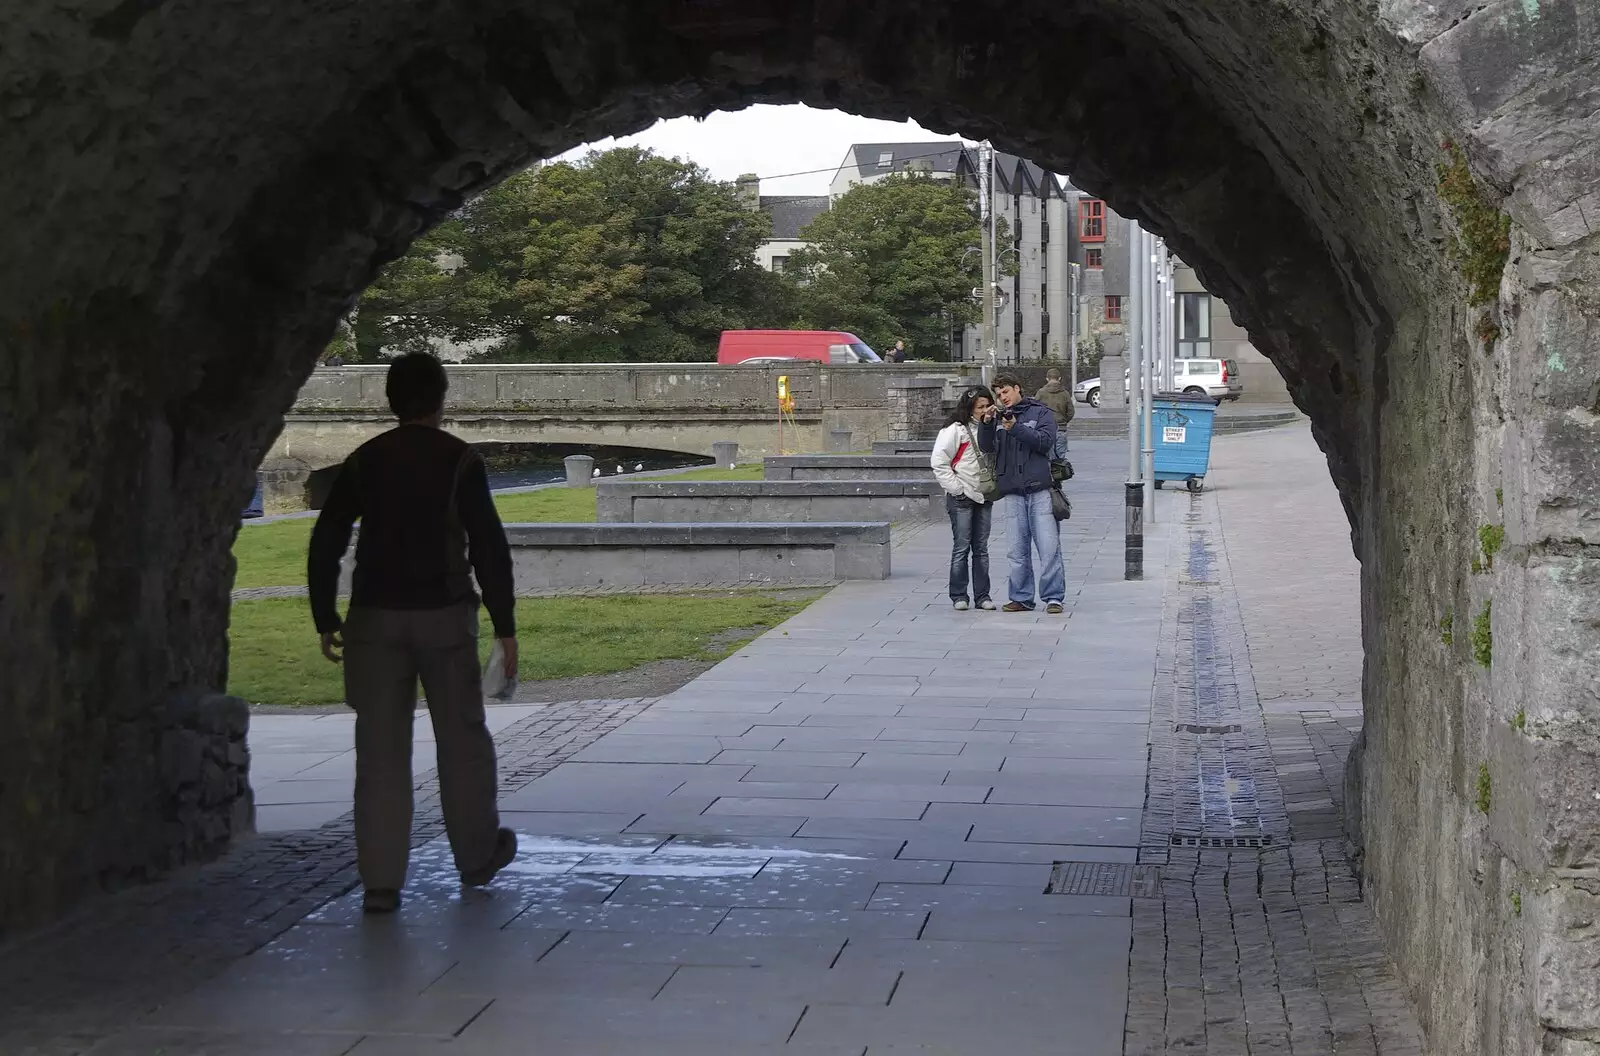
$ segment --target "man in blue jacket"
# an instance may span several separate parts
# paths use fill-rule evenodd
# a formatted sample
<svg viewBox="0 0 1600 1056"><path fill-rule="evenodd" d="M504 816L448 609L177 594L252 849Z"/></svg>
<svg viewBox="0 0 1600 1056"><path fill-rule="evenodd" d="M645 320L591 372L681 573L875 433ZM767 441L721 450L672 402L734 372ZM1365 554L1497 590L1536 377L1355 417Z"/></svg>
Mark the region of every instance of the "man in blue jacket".
<svg viewBox="0 0 1600 1056"><path fill-rule="evenodd" d="M979 426L978 446L994 460L997 483L1009 523L1009 599L1002 611L1015 612L1034 610L1036 598L1032 554L1037 551L1039 562L1038 593L1050 614L1062 613L1065 585L1058 522L1054 519L1049 489L1053 486L1050 463L1057 436L1057 424L1051 411L1036 399L1024 396L1019 378L1003 373L995 377L994 388L999 403Z"/></svg>

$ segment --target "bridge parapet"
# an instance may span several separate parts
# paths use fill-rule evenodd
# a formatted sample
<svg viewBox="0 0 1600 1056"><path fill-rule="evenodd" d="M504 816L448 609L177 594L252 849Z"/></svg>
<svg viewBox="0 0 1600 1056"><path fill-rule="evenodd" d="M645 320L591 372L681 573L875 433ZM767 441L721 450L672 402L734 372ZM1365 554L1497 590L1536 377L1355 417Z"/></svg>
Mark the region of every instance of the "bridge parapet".
<svg viewBox="0 0 1600 1056"><path fill-rule="evenodd" d="M637 411L641 413L719 410L776 413L777 379L785 375L798 414L817 414L834 408L885 408L891 380L926 378L952 381L973 372L963 364L839 366L804 362L773 366L726 366L709 363L579 364L491 364L446 366L451 385L447 409L452 414ZM380 364L318 369L299 392L290 415L387 414L384 380L387 367Z"/></svg>

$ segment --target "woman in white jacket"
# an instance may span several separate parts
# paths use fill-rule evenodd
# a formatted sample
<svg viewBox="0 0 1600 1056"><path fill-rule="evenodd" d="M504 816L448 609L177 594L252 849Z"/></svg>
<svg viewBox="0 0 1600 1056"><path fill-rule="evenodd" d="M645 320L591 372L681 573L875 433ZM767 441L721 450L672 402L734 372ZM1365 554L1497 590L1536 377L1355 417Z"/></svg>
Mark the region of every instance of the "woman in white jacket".
<svg viewBox="0 0 1600 1056"><path fill-rule="evenodd" d="M933 472L946 494L945 504L952 525L953 541L949 575L949 593L956 611L969 609L968 581L970 564L972 600L979 609L991 610L996 608L990 597L988 546L992 514L993 473L977 445L976 424L995 400L989 389L975 386L964 391L952 416L935 441L931 458Z"/></svg>

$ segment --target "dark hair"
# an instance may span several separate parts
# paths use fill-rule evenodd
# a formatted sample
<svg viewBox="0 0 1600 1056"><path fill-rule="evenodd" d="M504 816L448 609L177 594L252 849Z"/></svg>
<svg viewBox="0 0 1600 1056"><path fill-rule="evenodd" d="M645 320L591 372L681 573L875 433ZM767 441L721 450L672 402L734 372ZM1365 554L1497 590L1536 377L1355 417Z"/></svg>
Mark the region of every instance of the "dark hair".
<svg viewBox="0 0 1600 1056"><path fill-rule="evenodd" d="M402 421L409 421L429 416L441 409L448 386L448 378L440 361L431 354L418 352L404 355L393 361L387 374L386 393L392 412Z"/></svg>
<svg viewBox="0 0 1600 1056"><path fill-rule="evenodd" d="M1000 373L993 380L993 385L995 389L1008 386L1021 390L1022 384L1018 377L1009 373Z"/></svg>
<svg viewBox="0 0 1600 1056"><path fill-rule="evenodd" d="M988 398L991 403L995 402L994 395L988 388L981 386L976 386L964 390L958 400L956 407L945 424L956 424L967 425L971 423L976 402L979 398Z"/></svg>

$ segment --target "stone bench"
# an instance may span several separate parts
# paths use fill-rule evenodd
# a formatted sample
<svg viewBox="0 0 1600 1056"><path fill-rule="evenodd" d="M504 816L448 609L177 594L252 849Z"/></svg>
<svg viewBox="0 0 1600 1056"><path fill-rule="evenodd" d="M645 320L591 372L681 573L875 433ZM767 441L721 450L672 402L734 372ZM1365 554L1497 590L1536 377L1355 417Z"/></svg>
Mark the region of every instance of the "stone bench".
<svg viewBox="0 0 1600 1056"><path fill-rule="evenodd" d="M902 440L874 441L871 446L871 454L875 456L890 455L922 455L930 458L935 439L930 438L925 440Z"/></svg>
<svg viewBox="0 0 1600 1056"><path fill-rule="evenodd" d="M930 476L925 479L875 480L783 480L749 481L601 480L597 488L597 519L604 523L638 522L704 523L709 522L789 523L793 522L898 521L930 518L942 511L942 490Z"/></svg>
<svg viewBox="0 0 1600 1056"><path fill-rule="evenodd" d="M918 455L813 455L769 456L764 459L764 478L769 481L860 480L878 480L933 479L929 454Z"/></svg>
<svg viewBox="0 0 1600 1056"><path fill-rule="evenodd" d="M676 523L507 524L518 594L532 594L583 589L609 592L677 587L814 586L852 579L886 579L890 573L890 526L882 523Z"/></svg>

